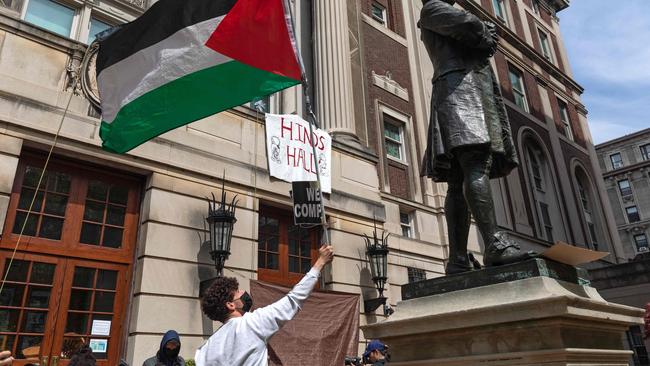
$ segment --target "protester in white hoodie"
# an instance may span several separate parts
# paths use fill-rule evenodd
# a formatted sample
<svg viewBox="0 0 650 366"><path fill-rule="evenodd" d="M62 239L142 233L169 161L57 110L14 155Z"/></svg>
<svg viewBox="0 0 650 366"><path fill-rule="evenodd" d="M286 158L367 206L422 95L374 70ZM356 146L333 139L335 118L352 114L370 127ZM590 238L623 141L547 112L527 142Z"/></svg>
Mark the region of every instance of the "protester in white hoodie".
<svg viewBox="0 0 650 366"><path fill-rule="evenodd" d="M319 258L308 273L303 278L285 297L270 305L257 309L253 312L248 312L252 306L252 299L248 293L239 289L239 284L235 278L222 277L216 279L203 295L201 302L202 311L212 320L224 323L195 354L196 366L268 366L268 355L267 344L271 336L275 334L285 323L293 318L298 312L316 284L322 268L328 263L332 261L333 251L331 246L322 246L319 250Z"/></svg>

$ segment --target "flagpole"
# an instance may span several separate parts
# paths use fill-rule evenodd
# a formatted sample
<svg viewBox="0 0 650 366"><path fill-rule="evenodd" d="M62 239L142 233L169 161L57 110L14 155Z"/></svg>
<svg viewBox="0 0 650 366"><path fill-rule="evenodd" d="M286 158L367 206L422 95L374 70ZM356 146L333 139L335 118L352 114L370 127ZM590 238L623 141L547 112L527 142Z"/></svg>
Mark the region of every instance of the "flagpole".
<svg viewBox="0 0 650 366"><path fill-rule="evenodd" d="M301 71L301 76L304 96L308 114L310 138L313 136L313 125L319 126L318 120L314 112L309 94L309 83L302 58L296 43L293 20L293 13L290 5L287 0L283 0L285 11L285 18L287 18L287 24L294 49ZM324 231L324 240L326 244L331 245L331 244L322 193L321 177L315 144L311 142L312 148L313 160L315 164L318 186L321 193L320 208L321 206L321 221Z"/></svg>

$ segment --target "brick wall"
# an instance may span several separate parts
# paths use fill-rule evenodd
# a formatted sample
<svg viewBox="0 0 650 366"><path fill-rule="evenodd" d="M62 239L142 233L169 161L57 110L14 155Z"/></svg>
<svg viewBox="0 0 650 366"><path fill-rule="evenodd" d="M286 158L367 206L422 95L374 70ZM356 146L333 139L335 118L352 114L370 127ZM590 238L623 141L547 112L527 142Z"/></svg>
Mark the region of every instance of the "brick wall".
<svg viewBox="0 0 650 366"><path fill-rule="evenodd" d="M387 10L388 24L388 28L403 37L405 37L405 33L404 14L403 14L401 1L412 1L410 0L361 0L361 9L363 13L371 17L372 17L371 6L373 2L383 6Z"/></svg>

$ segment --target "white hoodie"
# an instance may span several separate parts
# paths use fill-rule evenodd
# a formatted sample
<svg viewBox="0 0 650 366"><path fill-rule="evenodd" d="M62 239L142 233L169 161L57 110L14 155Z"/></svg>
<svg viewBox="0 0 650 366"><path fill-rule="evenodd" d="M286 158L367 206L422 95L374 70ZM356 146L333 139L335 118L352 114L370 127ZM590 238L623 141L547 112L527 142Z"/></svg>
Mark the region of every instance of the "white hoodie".
<svg viewBox="0 0 650 366"><path fill-rule="evenodd" d="M285 323L293 318L298 312L316 284L320 273L318 269L312 268L303 278L286 296L274 303L254 311L246 313L241 317L231 318L209 338L207 342L196 351L195 358L196 366L268 366L268 356L267 343L271 336L277 332Z"/></svg>

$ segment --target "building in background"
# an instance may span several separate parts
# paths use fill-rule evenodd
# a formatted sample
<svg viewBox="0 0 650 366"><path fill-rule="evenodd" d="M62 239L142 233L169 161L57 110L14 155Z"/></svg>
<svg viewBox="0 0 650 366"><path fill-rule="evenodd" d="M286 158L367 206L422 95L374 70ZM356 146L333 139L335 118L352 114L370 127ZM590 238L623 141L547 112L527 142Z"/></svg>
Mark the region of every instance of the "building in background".
<svg viewBox="0 0 650 366"><path fill-rule="evenodd" d="M156 352L161 335L168 329L177 329L183 338L182 355L187 358L218 326L201 315L198 298L200 282L215 276L214 266L200 236L205 233L206 197L225 186L228 199L239 196L232 248L225 275L236 276L245 289L252 278L284 285L293 285L316 257L320 233L293 226L289 184L268 178L262 115L245 105L169 132L121 156L100 150L98 114L84 97L75 78L87 45L98 31L136 18L149 4L141 0L1 0L0 5L0 268L5 271L37 184L37 180L67 104L71 100L47 175L29 220L0 303L0 347L13 350L18 358L59 356L66 344L79 335L92 336L107 348L97 355L103 365L112 365L124 357L134 366ZM390 234L386 295L393 306L400 300L402 284L443 275L447 251L444 211L445 186L419 177L421 157L425 147L433 70L416 28L422 2L401 0L292 0L298 41L312 86L310 90L321 125L333 135L332 194L324 198L336 257L323 282L326 289L359 294L363 301L377 297L367 264L363 235L372 233L374 223ZM492 181L500 225L522 241L527 249L544 250L557 240L613 253L597 265L612 264L625 258L606 196L580 95L583 89L572 79L556 15L568 6L567 0L465 0L458 3L481 18L496 23L503 40L494 59L522 165L507 178ZM268 112L305 114L303 89L296 87L269 97ZM358 310L362 323L381 321L383 312L365 314L363 307ZM473 229L470 238L470 250L480 254L479 237Z"/></svg>
<svg viewBox="0 0 650 366"><path fill-rule="evenodd" d="M650 129L646 129L619 138L602 143L596 146L599 162L603 175L609 201L616 220L616 224L624 250L624 258L631 259L639 254L650 252L649 240L650 236Z"/></svg>

